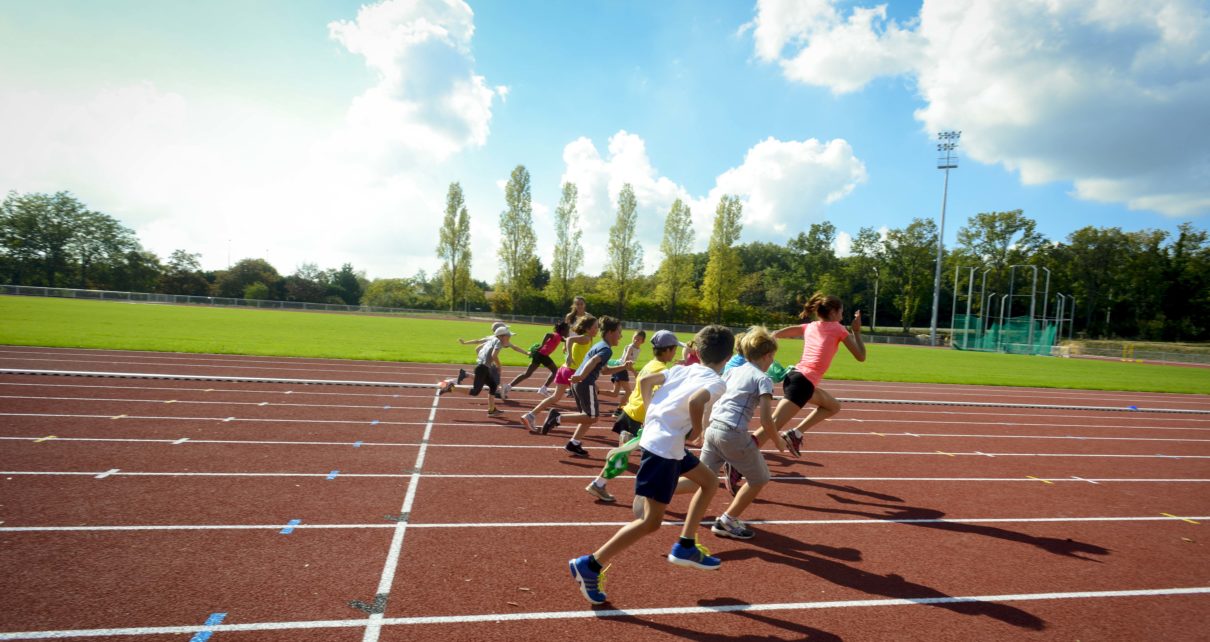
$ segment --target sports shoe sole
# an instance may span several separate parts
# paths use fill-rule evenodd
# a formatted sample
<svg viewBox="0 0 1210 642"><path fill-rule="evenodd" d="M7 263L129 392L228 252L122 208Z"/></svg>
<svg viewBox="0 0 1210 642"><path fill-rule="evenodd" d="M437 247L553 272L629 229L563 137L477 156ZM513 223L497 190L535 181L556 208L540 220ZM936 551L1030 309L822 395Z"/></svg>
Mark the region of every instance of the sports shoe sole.
<svg viewBox="0 0 1210 642"><path fill-rule="evenodd" d="M616 502L616 497L611 495L603 488L598 487L595 483L591 483L583 490L596 499L603 502L612 503Z"/></svg>
<svg viewBox="0 0 1210 642"><path fill-rule="evenodd" d="M702 564L694 560L683 559L676 557L670 553L667 557L667 560L671 563L675 565L703 570L713 571L719 569L721 565L710 566Z"/></svg>
<svg viewBox="0 0 1210 642"><path fill-rule="evenodd" d="M739 540L746 540L754 538L755 533L749 530L742 533L735 533L723 527L719 527L717 524L711 527L711 532L717 536Z"/></svg>
<svg viewBox="0 0 1210 642"><path fill-rule="evenodd" d="M589 596L588 591L585 585L584 580L581 576L576 566L576 559L571 559L569 562L569 569L573 579L576 581L581 593L587 601L595 605L603 604L606 600L596 600Z"/></svg>

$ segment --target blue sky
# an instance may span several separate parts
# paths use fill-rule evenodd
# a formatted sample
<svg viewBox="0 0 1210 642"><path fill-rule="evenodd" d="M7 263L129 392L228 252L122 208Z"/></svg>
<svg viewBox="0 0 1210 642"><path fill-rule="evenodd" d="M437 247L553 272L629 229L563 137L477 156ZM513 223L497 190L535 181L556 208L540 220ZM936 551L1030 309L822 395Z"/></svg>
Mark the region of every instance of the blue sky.
<svg viewBox="0 0 1210 642"><path fill-rule="evenodd" d="M624 181L637 187L648 268L655 268L664 213L678 196L693 206L699 245L706 244L714 205L723 193L737 193L746 201L745 240L781 241L825 219L849 236L863 226L895 228L939 213L942 187L932 132L963 129L960 167L951 177L945 240L973 213L1021 208L1054 240L1084 225L1171 229L1187 219L1204 228L1210 205L1210 139L1203 114L1210 112L1210 24L1203 2L1166 0L1145 17L1123 3L962 2L873 4L857 2L495 2L393 1L373 3L267 1L253 2L6 2L0 14L0 134L20 151L0 163L0 190L67 191L134 227L148 248L164 256L178 247L201 253L206 267L224 267L230 257L265 256L287 274L305 260L327 267L349 262L374 277L402 276L437 266L433 253L447 184L461 181L472 216L476 277L492 280L496 271L496 220L504 204L501 185L518 162L531 172L540 257L550 262L553 211L564 179L578 182L589 272L599 271L617 190Z"/></svg>

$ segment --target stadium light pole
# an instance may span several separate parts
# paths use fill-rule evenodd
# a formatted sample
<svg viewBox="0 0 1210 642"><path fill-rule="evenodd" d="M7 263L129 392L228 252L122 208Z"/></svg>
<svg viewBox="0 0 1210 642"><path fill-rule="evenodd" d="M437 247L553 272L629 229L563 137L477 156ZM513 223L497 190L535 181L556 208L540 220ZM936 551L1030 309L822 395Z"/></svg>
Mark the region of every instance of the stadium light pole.
<svg viewBox="0 0 1210 642"><path fill-rule="evenodd" d="M943 238L948 189L948 180L949 170L957 168L956 148L962 131L946 131L938 133L938 138L941 142L936 146L939 154L936 168L944 170L945 174L942 205L938 233L933 302L930 329L930 345L937 346L937 330L941 282L941 269L943 257Z"/></svg>

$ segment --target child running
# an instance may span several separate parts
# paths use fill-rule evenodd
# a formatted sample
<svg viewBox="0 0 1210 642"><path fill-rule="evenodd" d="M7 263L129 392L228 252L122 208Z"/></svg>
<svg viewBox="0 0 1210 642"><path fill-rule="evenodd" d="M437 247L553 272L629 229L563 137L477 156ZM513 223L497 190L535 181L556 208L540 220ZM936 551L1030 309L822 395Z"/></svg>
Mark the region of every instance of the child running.
<svg viewBox="0 0 1210 642"><path fill-rule="evenodd" d="M576 429L564 448L567 453L579 457L588 457L588 452L582 447L581 438L596 422L599 416L599 400L596 382L600 374L610 374L633 367L633 361L626 361L616 366L607 365L612 356L612 349L621 339L621 321L613 317L605 316L600 319L600 332L602 340L596 343L587 353L584 360L570 380L578 412L563 415L556 409L551 409L543 426L543 433L548 432L554 425L561 425L565 422L577 424Z"/></svg>
<svg viewBox="0 0 1210 642"><path fill-rule="evenodd" d="M570 331L570 325L564 321L555 324L553 331L546 334L540 343L531 348L529 354L531 361L527 369L512 380L505 388L510 390L529 377L540 366L544 366L549 370L550 374L547 380L539 390L539 394L545 396L546 388L553 380L557 373L557 367L549 355L565 341Z"/></svg>
<svg viewBox="0 0 1210 642"><path fill-rule="evenodd" d="M626 369L612 375L610 379L613 385L609 395L619 397L619 408L626 404L632 392L630 384L630 377L631 369ZM642 345L646 339L646 331L639 330L634 333L631 342L623 350L620 362L633 362L637 361Z"/></svg>
<svg viewBox="0 0 1210 642"><path fill-rule="evenodd" d="M502 415L503 411L497 408L495 404L496 393L499 383L500 364L499 355L500 350L505 347L511 347L517 349L511 342L512 333L506 325L495 329L493 336L482 342L478 350L476 365L474 369L474 382L468 393L472 396L478 396L485 384L489 390L487 416L494 417ZM452 391L455 385L453 378L442 382L439 388L439 395Z"/></svg>
<svg viewBox="0 0 1210 642"><path fill-rule="evenodd" d="M633 437L641 435L643 422L646 416L647 402L635 390L625 405L620 408L621 413L613 426L613 431L619 435L619 446L624 445ZM646 375L664 371L675 358L677 347L683 345L671 331L661 330L654 334L651 340L654 358L646 364L638 374L638 380ZM609 478L603 468L602 473L584 489L596 499L605 502L613 502L617 499L607 491L606 485Z"/></svg>
<svg viewBox="0 0 1210 642"><path fill-rule="evenodd" d="M773 414L775 429L780 430L807 403L817 406L796 427L780 434L786 440L788 449L797 457L801 455L802 433L825 419L838 413L841 405L833 396L818 387L842 342L858 362L865 362L866 352L861 333L861 314L859 310L854 313L850 334L840 323L844 308L840 298L816 292L805 305L800 316L805 323L784 328L774 333L775 338L803 338L803 351L801 360L795 367L788 370L783 381L783 396ZM764 434L762 440L769 438L770 434Z"/></svg>
<svg viewBox="0 0 1210 642"><path fill-rule="evenodd" d="M758 444L771 434L779 450L784 451L787 447L774 428L772 406L773 382L765 372L773 362L778 346L777 342L763 326L753 326L743 336L740 347L746 362L724 373L726 391L713 407L700 456L702 464L715 474L722 468L726 474L724 483L734 496L732 502L712 526L711 531L718 536L736 539L751 539L755 534L739 518L770 480L769 471ZM748 423L759 405L761 426L754 435L748 433ZM681 479L677 488L678 494L700 490L689 480ZM739 475L747 478L747 483L736 492Z"/></svg>
<svg viewBox="0 0 1210 642"><path fill-rule="evenodd" d="M636 476L635 493L644 498L643 516L624 526L594 553L569 560L570 572L584 597L593 604L605 603L608 596L600 589L605 567L611 559L643 538L659 529L664 513L682 476L687 477L701 489L691 501L679 539L667 556L669 563L706 570L717 570L722 562L696 543L696 533L700 521L717 488L718 478L685 448L686 438L692 440L700 436L714 401L724 393L726 386L719 374L733 352L734 336L726 327L711 325L702 329L695 337L703 363L645 375L639 379L640 398L649 401L641 444L643 451L640 467ZM661 389L651 393L657 384Z"/></svg>
<svg viewBox="0 0 1210 642"><path fill-rule="evenodd" d="M536 422L536 415L557 403L571 386L571 377L581 364L599 330L598 320L590 314L584 314L571 329L572 334L565 340L565 363L558 370L555 377L555 390L543 399L530 411L521 416L522 423L532 432L548 433L550 428L546 423L539 427Z"/></svg>

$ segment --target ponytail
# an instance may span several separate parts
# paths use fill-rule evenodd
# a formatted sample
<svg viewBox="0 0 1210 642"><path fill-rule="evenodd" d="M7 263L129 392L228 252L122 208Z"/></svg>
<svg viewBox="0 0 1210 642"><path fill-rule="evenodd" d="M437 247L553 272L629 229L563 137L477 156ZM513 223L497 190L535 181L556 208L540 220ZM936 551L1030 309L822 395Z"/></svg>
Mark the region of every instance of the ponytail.
<svg viewBox="0 0 1210 642"><path fill-rule="evenodd" d="M810 322L812 318L817 316L822 319L829 315L835 310L840 309L843 305L839 298L831 295L825 295L821 292L816 292L804 305L803 309L799 316L804 322Z"/></svg>

